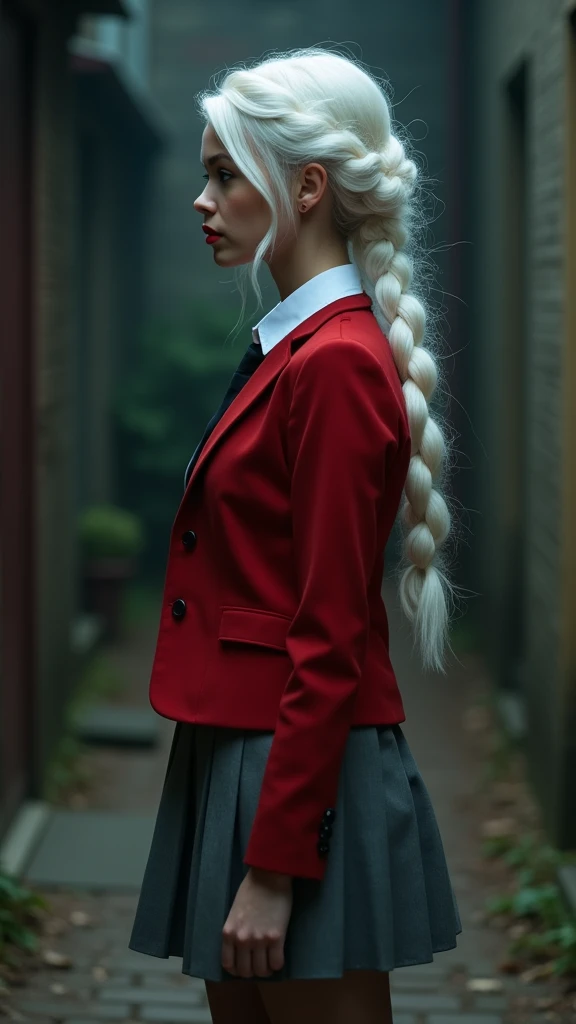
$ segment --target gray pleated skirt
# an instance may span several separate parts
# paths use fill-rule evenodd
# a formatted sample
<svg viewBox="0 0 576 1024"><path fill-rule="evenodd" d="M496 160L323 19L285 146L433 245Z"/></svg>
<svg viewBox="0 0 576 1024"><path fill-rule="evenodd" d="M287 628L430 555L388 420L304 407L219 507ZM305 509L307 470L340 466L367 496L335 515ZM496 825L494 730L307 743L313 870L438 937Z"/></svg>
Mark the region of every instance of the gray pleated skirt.
<svg viewBox="0 0 576 1024"><path fill-rule="evenodd" d="M399 967L431 962L434 953L454 948L461 924L433 806L400 726L354 726L349 733L341 768L336 806L337 816L323 880L293 878L293 908L284 944L284 966L261 982L295 978L337 978L350 969L389 971ZM239 886L249 868L242 862L255 814L273 732L224 728L178 722L175 728L161 800L128 948L160 958L182 957L182 973L211 981L240 980L221 968L222 930Z"/></svg>

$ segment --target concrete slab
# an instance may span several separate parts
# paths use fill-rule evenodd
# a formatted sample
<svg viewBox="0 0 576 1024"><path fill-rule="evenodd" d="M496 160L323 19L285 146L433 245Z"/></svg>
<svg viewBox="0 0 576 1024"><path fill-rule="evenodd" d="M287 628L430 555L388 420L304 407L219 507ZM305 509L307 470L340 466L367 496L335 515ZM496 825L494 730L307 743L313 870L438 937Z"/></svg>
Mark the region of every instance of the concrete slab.
<svg viewBox="0 0 576 1024"><path fill-rule="evenodd" d="M155 815L135 815L93 811L86 812L55 810L40 842L24 870L24 879L32 884L75 889L140 889L155 823Z"/></svg>
<svg viewBox="0 0 576 1024"><path fill-rule="evenodd" d="M22 804L0 846L0 868L6 873L11 875L20 876L24 866L32 855L49 823L52 812L50 805L46 801L36 800L28 800Z"/></svg>
<svg viewBox="0 0 576 1024"><path fill-rule="evenodd" d="M98 744L137 747L146 747L155 746L159 739L159 730L158 717L151 708L144 708L107 705L99 705L84 710L75 716L75 734L82 742Z"/></svg>

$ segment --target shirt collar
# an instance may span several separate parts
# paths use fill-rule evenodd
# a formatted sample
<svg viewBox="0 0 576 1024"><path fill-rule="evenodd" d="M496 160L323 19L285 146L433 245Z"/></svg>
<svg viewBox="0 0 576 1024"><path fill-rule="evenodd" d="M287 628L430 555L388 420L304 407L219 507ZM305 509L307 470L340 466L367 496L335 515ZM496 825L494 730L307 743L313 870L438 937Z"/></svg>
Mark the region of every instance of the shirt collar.
<svg viewBox="0 0 576 1024"><path fill-rule="evenodd" d="M353 262L331 268L311 278L279 303L252 328L253 341L261 344L264 355L304 321L325 306L340 298L364 291L357 266Z"/></svg>

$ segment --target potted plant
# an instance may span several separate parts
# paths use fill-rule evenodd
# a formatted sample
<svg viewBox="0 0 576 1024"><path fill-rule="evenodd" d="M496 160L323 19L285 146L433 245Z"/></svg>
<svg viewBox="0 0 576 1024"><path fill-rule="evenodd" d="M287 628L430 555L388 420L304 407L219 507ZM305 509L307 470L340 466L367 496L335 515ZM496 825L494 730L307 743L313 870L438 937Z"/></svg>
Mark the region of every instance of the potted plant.
<svg viewBox="0 0 576 1024"><path fill-rule="evenodd" d="M140 520L134 513L110 504L87 507L79 516L78 527L83 565L83 596L85 610L102 616L105 628L105 639L115 641L122 638L122 601L127 581L133 578L137 570L138 558L144 543L143 527Z"/></svg>

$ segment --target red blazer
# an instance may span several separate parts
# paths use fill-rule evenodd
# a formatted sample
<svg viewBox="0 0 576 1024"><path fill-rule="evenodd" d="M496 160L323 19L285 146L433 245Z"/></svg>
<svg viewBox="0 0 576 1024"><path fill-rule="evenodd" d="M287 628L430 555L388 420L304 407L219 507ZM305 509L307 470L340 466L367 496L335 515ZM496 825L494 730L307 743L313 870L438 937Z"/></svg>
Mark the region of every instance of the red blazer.
<svg viewBox="0 0 576 1024"><path fill-rule="evenodd" d="M150 685L150 703L159 714L170 719L210 725L275 731L244 864L292 875L320 879L324 875L331 823L345 745L351 725L400 723L406 719L390 656L387 616L381 593L385 548L398 508L411 454L411 440L401 384L389 346L370 307L370 297L364 292L335 300L299 325L269 352L216 425L194 466L171 531L162 610Z"/></svg>

